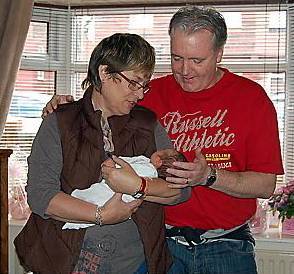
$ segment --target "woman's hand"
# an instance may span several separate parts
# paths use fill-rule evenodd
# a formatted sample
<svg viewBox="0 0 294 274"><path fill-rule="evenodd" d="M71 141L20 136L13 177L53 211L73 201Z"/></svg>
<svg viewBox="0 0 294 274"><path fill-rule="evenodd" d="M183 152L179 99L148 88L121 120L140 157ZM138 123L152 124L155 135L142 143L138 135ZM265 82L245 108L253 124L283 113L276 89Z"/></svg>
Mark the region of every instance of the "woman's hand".
<svg viewBox="0 0 294 274"><path fill-rule="evenodd" d="M138 208L141 204L143 200L138 199L130 202L124 202L122 199L122 194L120 193L115 193L111 199L107 201L103 207L102 214L102 218L103 224L114 224L122 222L130 218L132 214L136 212Z"/></svg>
<svg viewBox="0 0 294 274"><path fill-rule="evenodd" d="M106 160L101 166L102 176L106 181L106 182L113 191L116 192L128 194L134 194L140 187L141 183L141 179L134 170L128 163L121 159L113 155L112 160L122 168L117 168L112 165L110 159Z"/></svg>

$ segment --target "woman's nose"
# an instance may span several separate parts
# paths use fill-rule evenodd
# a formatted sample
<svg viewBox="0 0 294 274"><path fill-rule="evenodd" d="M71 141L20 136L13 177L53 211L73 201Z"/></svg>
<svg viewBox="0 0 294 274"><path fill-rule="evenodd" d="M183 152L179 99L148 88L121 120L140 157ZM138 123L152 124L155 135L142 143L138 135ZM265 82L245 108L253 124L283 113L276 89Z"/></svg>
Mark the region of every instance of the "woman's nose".
<svg viewBox="0 0 294 274"><path fill-rule="evenodd" d="M135 92L136 95L139 100L140 100L144 98L144 95L143 88L141 88L136 91Z"/></svg>

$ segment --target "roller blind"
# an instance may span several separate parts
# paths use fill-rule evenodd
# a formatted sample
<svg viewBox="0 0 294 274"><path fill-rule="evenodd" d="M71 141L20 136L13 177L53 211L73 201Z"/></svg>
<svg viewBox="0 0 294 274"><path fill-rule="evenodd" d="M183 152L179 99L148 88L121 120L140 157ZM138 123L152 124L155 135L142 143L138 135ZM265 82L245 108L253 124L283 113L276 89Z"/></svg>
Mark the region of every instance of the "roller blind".
<svg viewBox="0 0 294 274"><path fill-rule="evenodd" d="M286 123L285 154L285 158L286 176L287 182L294 179L294 6L292 3L289 8L288 21L289 31L288 35L289 37L288 54L289 58L288 63L287 86L286 108L285 107Z"/></svg>
<svg viewBox="0 0 294 274"><path fill-rule="evenodd" d="M70 42L70 33L67 29L70 15L67 10L47 8L39 8L35 7L34 10L22 56L20 68L18 72L9 112L3 134L0 143L1 148L9 148L13 149L13 153L10 158L10 177L9 175L10 184L17 183L25 184L27 171L27 158L30 152L32 143L42 120L41 115L42 109L58 88L62 92L67 90L67 85L70 86L70 73L68 72L70 65L69 59L67 53L67 49Z"/></svg>
<svg viewBox="0 0 294 274"><path fill-rule="evenodd" d="M228 28L228 38L225 48L222 64L238 74L245 76L259 83L264 87L274 104L278 114L279 130L282 152L285 159L284 141L285 137L285 110L286 88L286 66L287 60L286 49L287 27L287 7L280 5L228 6L215 7L222 13L226 20ZM104 37L116 32L130 32L139 34L148 40L154 47L156 51L156 65L154 77L170 73L170 54L168 30L168 26L171 16L179 7L144 7L130 9L126 8L112 9L77 9L73 11L72 32L72 58L76 73L74 79L73 92L78 99L82 94L80 84L85 75L85 68L94 47ZM279 176L278 182L283 183L284 176Z"/></svg>
<svg viewBox="0 0 294 274"><path fill-rule="evenodd" d="M73 94L77 100L83 95L80 85L86 74L88 61L92 50L102 38L116 32L128 32L140 34L154 46L156 51L156 66L154 78L170 72L170 64L168 26L169 21L172 15L179 7L175 6L157 7L143 7L97 8L72 8L62 9L38 7L34 8L33 17L25 47L9 114L4 133L0 143L0 147L10 147L16 151L17 159L21 162L22 168L20 179L25 182L26 178L26 158L29 154L31 143L39 126L41 110L53 93ZM286 84L287 80L289 90L293 88L293 82L291 88L287 72L287 35L294 27L289 16L288 17L291 24L287 25L287 5L240 5L227 5L225 6L215 6L225 17L228 27L229 36L225 49L222 64L235 72L258 82L264 87L272 100L278 112L280 135L284 159L287 159L287 173L292 177L294 172L293 156L293 144L287 139L292 134L293 140L293 98L287 93ZM285 133L285 117L292 120L292 127L287 124ZM279 181L283 182L283 177L279 177Z"/></svg>

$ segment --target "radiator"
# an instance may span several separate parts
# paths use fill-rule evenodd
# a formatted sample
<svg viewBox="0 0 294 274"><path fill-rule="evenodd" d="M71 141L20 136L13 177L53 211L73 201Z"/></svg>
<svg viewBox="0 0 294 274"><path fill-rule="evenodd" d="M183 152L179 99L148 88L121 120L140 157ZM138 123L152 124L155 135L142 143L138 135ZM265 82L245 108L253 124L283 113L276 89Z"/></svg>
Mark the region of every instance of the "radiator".
<svg viewBox="0 0 294 274"><path fill-rule="evenodd" d="M258 270L258 274L294 274L294 253L292 252L285 252L270 250L256 250L256 259ZM293 252L294 250L294 244L293 246Z"/></svg>

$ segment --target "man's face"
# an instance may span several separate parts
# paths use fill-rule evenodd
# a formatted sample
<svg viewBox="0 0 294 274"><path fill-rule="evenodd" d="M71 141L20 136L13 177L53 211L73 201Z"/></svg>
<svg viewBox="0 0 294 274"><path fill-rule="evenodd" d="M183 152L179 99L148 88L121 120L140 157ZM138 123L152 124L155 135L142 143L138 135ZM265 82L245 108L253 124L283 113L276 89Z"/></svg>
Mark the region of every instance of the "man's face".
<svg viewBox="0 0 294 274"><path fill-rule="evenodd" d="M213 86L217 81L217 64L221 61L223 50L222 48L214 50L213 35L210 31L203 29L190 34L187 33L179 29L175 29L171 34L171 65L173 74L176 80L185 91L190 92L196 92Z"/></svg>

